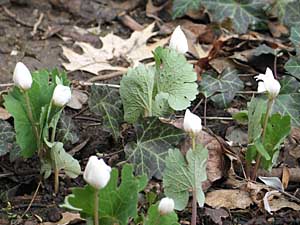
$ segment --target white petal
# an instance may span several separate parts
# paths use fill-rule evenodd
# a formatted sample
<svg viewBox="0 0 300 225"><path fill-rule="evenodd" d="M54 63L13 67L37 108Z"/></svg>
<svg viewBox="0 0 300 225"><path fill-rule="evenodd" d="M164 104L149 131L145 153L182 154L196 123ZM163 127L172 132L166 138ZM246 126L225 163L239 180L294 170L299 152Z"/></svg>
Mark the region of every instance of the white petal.
<svg viewBox="0 0 300 225"><path fill-rule="evenodd" d="M257 91L258 93L262 93L266 91L265 85L263 81L259 81L261 82L258 82L258 86Z"/></svg>
<svg viewBox="0 0 300 225"><path fill-rule="evenodd" d="M54 91L52 99L53 99L53 103L58 106L62 107L70 101L72 96L71 91L71 89L69 87L59 84L55 87Z"/></svg>
<svg viewBox="0 0 300 225"><path fill-rule="evenodd" d="M185 131L189 133L198 134L202 129L202 124L201 118L189 111L191 110L187 109L185 113L183 125Z"/></svg>
<svg viewBox="0 0 300 225"><path fill-rule="evenodd" d="M27 90L31 88L32 82L32 78L31 74L29 70L22 62L18 62L15 67L13 75L13 80L15 84L15 85L24 90Z"/></svg>
<svg viewBox="0 0 300 225"><path fill-rule="evenodd" d="M188 43L185 35L181 29L180 26L177 26L175 30L173 32L171 36L170 42L169 45L170 48L174 49L183 54L187 52L188 50Z"/></svg>
<svg viewBox="0 0 300 225"><path fill-rule="evenodd" d="M159 204L158 209L161 215L163 215L173 212L175 204L173 199L171 198L166 197L162 199L161 200Z"/></svg>

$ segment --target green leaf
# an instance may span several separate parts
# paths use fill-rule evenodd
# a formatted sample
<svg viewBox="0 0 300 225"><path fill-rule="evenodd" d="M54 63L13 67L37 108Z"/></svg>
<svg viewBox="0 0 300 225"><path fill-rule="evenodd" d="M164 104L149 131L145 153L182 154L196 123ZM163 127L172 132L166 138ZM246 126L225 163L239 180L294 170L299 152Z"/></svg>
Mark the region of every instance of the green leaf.
<svg viewBox="0 0 300 225"><path fill-rule="evenodd" d="M273 106L273 112L278 112L282 114L283 115L289 115L291 119L291 122L292 126L299 127L300 127L300 93L292 93L290 94L282 94L278 95Z"/></svg>
<svg viewBox="0 0 300 225"><path fill-rule="evenodd" d="M201 2L205 5L212 15L213 20L220 22L224 21L225 19L230 18L233 24L234 29L239 33L243 33L247 32L247 30L250 24L254 24L260 22L259 16L262 14L262 8L266 6L266 0L245 0L241 1L237 0L202 0Z"/></svg>
<svg viewBox="0 0 300 225"><path fill-rule="evenodd" d="M295 27L300 25L300 2L298 0L296 1L292 1L288 3L287 4L285 10L289 13L285 13L283 21L284 21L284 23L290 27L294 26Z"/></svg>
<svg viewBox="0 0 300 225"><path fill-rule="evenodd" d="M296 26L297 27L293 27L292 26L291 31L290 39L294 46L296 50L298 56L300 56L300 27Z"/></svg>
<svg viewBox="0 0 300 225"><path fill-rule="evenodd" d="M270 170L272 167L274 163L276 163L280 148L280 146L288 135L289 135L291 128L290 116L286 115L287 116L282 116L278 113L276 113L271 116L268 121L265 137L263 145L264 147L268 152L271 157L269 160L266 158L262 158L261 164L264 169L266 169Z"/></svg>
<svg viewBox="0 0 300 225"><path fill-rule="evenodd" d="M13 127L7 122L3 120L0 120L0 156L2 156L9 152L16 151L18 150L18 147L16 143L16 136Z"/></svg>
<svg viewBox="0 0 300 225"><path fill-rule="evenodd" d="M133 218L137 216L138 193L145 188L147 181L146 176L133 176L133 168L131 165L125 164L122 170L121 183L119 180L117 169L113 168L111 173L111 177L108 185L99 191L99 224L104 225L110 225L114 224L127 225L129 218ZM94 209L94 190L91 186L87 185L83 188L72 188L72 194L67 196L65 200L65 204L63 206L72 210L76 209L79 210L83 218L89 218L93 217Z"/></svg>
<svg viewBox="0 0 300 225"><path fill-rule="evenodd" d="M247 124L248 122L248 111L246 110L242 110L232 115L233 119L235 119L238 123L243 124Z"/></svg>
<svg viewBox="0 0 300 225"><path fill-rule="evenodd" d="M140 118L144 116L151 116L152 112L152 104L154 84L154 79L155 71L153 67L148 68L143 65L138 66L138 67L128 70L127 74L122 78L120 86L120 93L123 104L125 114L124 117L125 121L132 123L136 122Z"/></svg>
<svg viewBox="0 0 300 225"><path fill-rule="evenodd" d="M58 124L57 133L57 141L61 142L65 144L69 144L67 143L73 144L77 143L79 140L79 138L76 132L76 128L74 123L73 122L71 117L66 115L67 114L62 113L59 120Z"/></svg>
<svg viewBox="0 0 300 225"><path fill-rule="evenodd" d="M256 140L254 144L254 146L255 146L258 153L260 153L261 156L266 160L270 160L271 158L268 152L265 148L263 144L260 140Z"/></svg>
<svg viewBox="0 0 300 225"><path fill-rule="evenodd" d="M291 76L283 76L281 80L280 81L281 87L280 91L280 95L284 94L299 93L300 87L300 82L295 78Z"/></svg>
<svg viewBox="0 0 300 225"><path fill-rule="evenodd" d="M162 172L165 166L165 158L168 153L168 149L174 147L174 145L178 144L180 140L184 136L184 132L170 125L164 124L160 122L157 118L149 118L140 123L135 125L135 129L137 137L136 142L131 142L126 145L125 148L126 157L128 161L134 164L136 173L139 174L146 174L148 178L155 177L161 180Z"/></svg>
<svg viewBox="0 0 300 225"><path fill-rule="evenodd" d="M151 206L148 210L148 214L144 225L181 225L177 222L178 220L178 218L176 213L174 212L169 213L165 215L160 215L158 208L158 203L154 204L156 205L151 205Z"/></svg>
<svg viewBox="0 0 300 225"><path fill-rule="evenodd" d="M197 81L197 76L194 70L192 65L187 62L186 58L175 50L171 49L158 47L154 52L154 56L156 63L156 70L155 81L156 93L160 93L162 92L168 95L167 99L170 107L175 110L183 110L190 106L190 102L195 99L198 93L196 79Z"/></svg>
<svg viewBox="0 0 300 225"><path fill-rule="evenodd" d="M53 145L51 149L51 157L52 161L55 165L57 169L61 170L63 169L68 176L72 178L76 178L81 172L81 169L78 161L71 156L71 155L67 153L63 147L63 143L59 142L54 142L56 143L52 143Z"/></svg>
<svg viewBox="0 0 300 225"><path fill-rule="evenodd" d="M259 56L263 54L269 54L276 55L276 51L277 53L276 49L274 49L264 44L260 45L257 48L253 49L253 55L255 56Z"/></svg>
<svg viewBox="0 0 300 225"><path fill-rule="evenodd" d="M197 144L195 150L190 149L187 153L185 159L179 149L170 149L168 157L166 159L166 167L163 176L163 183L165 191L166 196L172 198L175 202L175 209L179 210L183 210L187 206L189 195L191 190L196 190L196 195L197 201L200 206L203 206L205 200L205 196L202 189L202 182L207 179L206 172L206 163L208 156L208 150L201 145Z"/></svg>
<svg viewBox="0 0 300 225"><path fill-rule="evenodd" d="M204 73L202 76L202 80L200 84L200 91L205 97L209 97L212 96L211 99L217 106L221 108L228 107L230 103L233 99L235 96L237 91L242 90L244 86L243 83L238 76L238 71L230 68L226 68L219 77L214 73Z"/></svg>
<svg viewBox="0 0 300 225"><path fill-rule="evenodd" d="M118 141L120 134L119 127L122 120L123 114L121 109L122 105L118 91L114 89L106 87L92 86L91 93L88 104L91 111L97 115L102 116L103 126L104 129L111 133L115 141ZM126 99L127 106L129 106L128 103L131 105ZM128 113L132 111L129 109ZM123 81L126 82L126 79ZM129 115L125 116L128 117ZM124 91L124 89L121 90Z"/></svg>
<svg viewBox="0 0 300 225"><path fill-rule="evenodd" d="M174 0L173 3L172 11L173 11L172 17L175 19L175 18L183 16L187 11L191 9L192 10L198 10L200 8L200 4L201 0Z"/></svg>
<svg viewBox="0 0 300 225"><path fill-rule="evenodd" d="M286 63L284 67L288 72L290 74L295 77L295 78L300 79L300 58L291 56L287 63Z"/></svg>
<svg viewBox="0 0 300 225"><path fill-rule="evenodd" d="M284 18L287 11L286 10L286 5L290 2L295 1L293 0L275 0L273 6L273 10L274 10L277 17L282 21Z"/></svg>

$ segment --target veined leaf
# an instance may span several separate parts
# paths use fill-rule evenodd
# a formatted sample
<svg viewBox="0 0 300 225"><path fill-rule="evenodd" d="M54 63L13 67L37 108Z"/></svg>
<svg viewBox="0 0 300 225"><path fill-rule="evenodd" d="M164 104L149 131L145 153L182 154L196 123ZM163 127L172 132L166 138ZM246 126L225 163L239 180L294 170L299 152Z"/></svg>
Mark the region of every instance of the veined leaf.
<svg viewBox="0 0 300 225"><path fill-rule="evenodd" d="M118 176L118 170L115 168L112 169L110 181L105 188L99 190L99 224L104 225L110 225L114 224L127 225L130 217L136 217L137 213L138 193L144 189L147 183L147 180L145 176L133 176L133 167L127 164L122 168L121 183ZM94 211L94 188L88 185L83 188L76 188L72 189L72 194L66 197L65 202L62 206L70 209L80 211L82 218L89 218L93 217Z"/></svg>
<svg viewBox="0 0 300 225"><path fill-rule="evenodd" d="M298 26L293 27L291 28L291 32L290 39L294 46L296 50L298 56L300 56L300 27Z"/></svg>
<svg viewBox="0 0 300 225"><path fill-rule="evenodd" d="M290 74L298 79L300 79L300 59L297 57L295 57L291 56L287 63L286 63L284 67L288 72Z"/></svg>
<svg viewBox="0 0 300 225"><path fill-rule="evenodd" d="M280 81L281 87L280 91L280 95L284 94L299 93L300 89L300 83L297 79L292 76L283 76L283 77Z"/></svg>
<svg viewBox="0 0 300 225"><path fill-rule="evenodd" d="M233 26L238 33L245 33L250 25L256 23L260 21L259 17L261 13L262 9L266 4L266 0L245 0L241 1L237 0L201 0L202 4L207 7L212 14L213 19L219 22L221 22L228 18L230 18L233 24Z"/></svg>
<svg viewBox="0 0 300 225"><path fill-rule="evenodd" d="M9 152L14 151L18 147L16 143L16 136L13 128L7 121L1 120L0 121L0 156L2 156Z"/></svg>
<svg viewBox="0 0 300 225"><path fill-rule="evenodd" d="M121 109L122 105L118 91L114 89L106 87L102 87L92 86L91 97L90 95L89 103L89 107L91 111L97 115L103 116L102 117L103 125L104 129L110 132L113 136L116 141L118 141L120 135L119 127L122 120L122 118L123 114Z"/></svg>
<svg viewBox="0 0 300 225"><path fill-rule="evenodd" d="M228 106L233 99L237 91L242 90L244 86L243 83L238 76L238 74L237 70L233 70L229 68L226 68L218 78L215 74L204 73L202 76L202 80L200 84L200 92L204 94L207 97L211 97L211 100L216 103L217 106L221 108L228 107Z"/></svg>
<svg viewBox="0 0 300 225"><path fill-rule="evenodd" d="M284 21L284 23L290 27L294 26L295 27L299 26L300 24L300 2L297 0L296 1L292 1L288 3L287 4L285 10L289 13L285 13L283 21Z"/></svg>
<svg viewBox="0 0 300 225"><path fill-rule="evenodd" d="M157 118L148 118L140 124L136 124L135 127L137 138L136 142L132 142L128 143L125 147L125 151L126 155L128 161L134 164L136 173L139 174L146 174L148 178L155 177L161 180L162 172L165 167L165 158L168 153L168 149L174 147L174 145L178 144L180 140L184 135L183 131L169 125L161 123Z"/></svg>
<svg viewBox="0 0 300 225"><path fill-rule="evenodd" d="M74 144L79 141L79 138L76 132L76 128L74 123L73 122L71 117L66 115L67 114L62 113L59 120L58 124L57 133L57 141L59 141L65 144L70 143L70 144Z"/></svg>
<svg viewBox="0 0 300 225"><path fill-rule="evenodd" d="M191 10L195 10L199 9L201 0L174 0L173 3L173 7L172 9L173 13L172 17L175 18L183 16L188 10L193 9Z"/></svg>
<svg viewBox="0 0 300 225"><path fill-rule="evenodd" d="M287 11L286 10L286 5L290 2L295 1L293 0L276 0L273 5L273 9L278 18L282 21L284 18Z"/></svg>
<svg viewBox="0 0 300 225"><path fill-rule="evenodd" d="M206 163L208 156L208 150L201 145L197 144L195 150L190 149L187 153L185 158L179 149L170 149L168 156L166 159L166 168L163 175L163 183L166 195L174 200L175 204L175 209L179 210L183 210L186 206L188 202L189 196L191 190L195 190L196 194L197 202L202 207L205 201L205 196L202 189L202 182L207 179L206 172Z"/></svg>

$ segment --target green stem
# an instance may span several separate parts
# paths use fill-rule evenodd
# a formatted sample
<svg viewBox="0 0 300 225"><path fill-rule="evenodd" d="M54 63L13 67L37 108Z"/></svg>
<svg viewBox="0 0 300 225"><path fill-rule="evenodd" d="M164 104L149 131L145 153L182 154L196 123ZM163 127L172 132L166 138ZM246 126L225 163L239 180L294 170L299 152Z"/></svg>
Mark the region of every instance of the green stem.
<svg viewBox="0 0 300 225"><path fill-rule="evenodd" d="M99 216L98 212L99 206L99 195L98 190L95 189L94 196L94 225L99 225Z"/></svg>
<svg viewBox="0 0 300 225"><path fill-rule="evenodd" d="M191 135L192 143L192 150L195 150L196 148L196 135L192 133Z"/></svg>
<svg viewBox="0 0 300 225"><path fill-rule="evenodd" d="M274 100L273 98L269 98L268 101L267 106L267 110L264 118L263 125L262 136L261 140L263 144L265 144L264 143L266 132L269 116L269 115L271 111ZM261 155L258 153L256 160L256 162L253 173L252 180L256 180L257 176L257 173L260 166L261 160Z"/></svg>
<svg viewBox="0 0 300 225"><path fill-rule="evenodd" d="M192 195L192 212L191 225L196 225L197 215L197 201L196 192L195 188L193 188ZM192 141L192 150L195 151L196 149L196 135L194 134L191 135ZM195 180L196 182L196 178L195 176ZM196 174L195 175L196 177Z"/></svg>

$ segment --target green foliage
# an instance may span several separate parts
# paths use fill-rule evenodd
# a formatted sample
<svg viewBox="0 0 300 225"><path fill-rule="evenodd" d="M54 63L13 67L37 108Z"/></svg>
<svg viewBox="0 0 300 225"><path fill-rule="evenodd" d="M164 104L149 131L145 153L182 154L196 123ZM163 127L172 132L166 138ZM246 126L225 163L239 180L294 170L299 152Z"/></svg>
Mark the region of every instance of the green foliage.
<svg viewBox="0 0 300 225"><path fill-rule="evenodd" d="M173 5L172 12L173 10L173 15L172 15L174 19L178 17L180 17L184 15L187 11L191 9L192 10L198 10L200 7L201 0L175 0L173 1Z"/></svg>
<svg viewBox="0 0 300 225"><path fill-rule="evenodd" d="M164 215L160 215L158 208L158 203L155 203L157 204L151 206L148 210L148 214L146 219L144 225L179 225L178 220L177 214L174 212Z"/></svg>
<svg viewBox="0 0 300 225"><path fill-rule="evenodd" d="M195 150L189 149L185 158L182 154L179 149L170 149L168 157L166 159L166 167L163 174L163 183L165 191L165 195L171 198L175 201L175 209L179 210L183 210L187 205L189 198L190 191L195 190L198 203L201 206L203 206L205 200L205 196L202 189L202 182L207 179L206 174L206 163L208 156L208 152L206 148L199 144L197 144Z"/></svg>
<svg viewBox="0 0 300 225"><path fill-rule="evenodd" d="M280 91L280 95L286 94L297 93L299 92L300 88L300 82L295 79L294 77L290 76L283 76L281 80L280 81L281 87Z"/></svg>
<svg viewBox="0 0 300 225"><path fill-rule="evenodd" d="M18 147L16 143L16 137L13 127L7 122L3 120L0 120L0 156L2 156L9 152L18 150Z"/></svg>
<svg viewBox="0 0 300 225"><path fill-rule="evenodd" d="M249 25L261 22L260 16L261 18L263 14L262 8L266 6L266 0L245 0L241 1L237 0L201 0L201 2L209 11L212 15L213 20L220 22L224 21L225 19L230 18L233 24L234 29L239 33L244 33L248 30Z"/></svg>
<svg viewBox="0 0 300 225"><path fill-rule="evenodd" d="M228 68L224 70L220 76L218 76L214 73L206 73L202 74L202 80L200 84L200 91L206 98L210 97L211 99L217 106L221 108L228 107L230 103L233 99L236 94L237 91L242 90L244 86L243 83L238 76L238 74L237 70L233 70L233 69Z"/></svg>
<svg viewBox="0 0 300 225"><path fill-rule="evenodd" d="M290 39L294 46L296 50L298 56L300 56L300 27L296 26L298 27L292 27L291 30Z"/></svg>
<svg viewBox="0 0 300 225"><path fill-rule="evenodd" d="M121 182L119 181L118 170L114 168L112 169L110 181L106 187L99 190L99 224L104 225L118 224L125 225L128 223L129 218L133 218L137 216L138 193L144 189L147 183L147 180L145 176L138 177L133 175L133 168L131 165L125 164L122 169ZM78 210L83 218L89 218L93 217L94 207L94 190L91 186L87 185L83 188L73 188L72 193L66 197L65 202L62 206L72 210Z"/></svg>
<svg viewBox="0 0 300 225"><path fill-rule="evenodd" d="M288 73L292 75L298 79L300 79L300 58L292 56L291 56L287 63L286 63L284 67L288 72Z"/></svg>
<svg viewBox="0 0 300 225"><path fill-rule="evenodd" d="M276 55L276 50L270 47L265 44L261 44L263 45L260 45L256 48L252 50L254 50L253 55L255 56L259 56L263 54L269 54Z"/></svg>
<svg viewBox="0 0 300 225"><path fill-rule="evenodd" d="M76 128L71 117L66 115L67 114L62 113L58 122L57 135L57 141L59 141L65 144L69 144L67 143L73 144L77 143L79 140L79 138L76 132Z"/></svg>
<svg viewBox="0 0 300 225"><path fill-rule="evenodd" d="M285 9L287 13L285 13L283 20L286 25L290 27L294 26L295 27L299 27L300 23L300 2L297 0L296 1L292 1L288 2L285 8Z"/></svg>
<svg viewBox="0 0 300 225"><path fill-rule="evenodd" d="M127 122L134 123L141 117L156 116L167 116L174 110L182 110L188 107L193 99L194 100L198 92L196 83L197 77L193 69L192 65L188 63L183 55L172 49L164 49L159 47L154 51L154 56L156 63L156 67L147 67L143 65L130 69L125 76L121 79L120 93L124 109L124 117Z"/></svg>
<svg viewBox="0 0 300 225"><path fill-rule="evenodd" d="M103 126L103 128L112 134L114 139L118 141L120 135L119 126L122 120L123 113L122 113L121 109L121 105L122 105L118 91L114 89L106 87L102 87L92 86L91 93L91 95L88 102L90 110L97 115L98 115L102 116ZM129 102L127 105L130 104Z"/></svg>
<svg viewBox="0 0 300 225"><path fill-rule="evenodd" d="M168 153L168 149L174 147L174 145L178 144L180 140L184 136L184 132L170 125L161 123L157 118L152 117L144 120L143 122L135 125L135 129L137 137L137 140L134 142L129 142L125 147L125 152L127 160L135 165L135 172L138 174L146 174L148 178L155 177L161 180L162 172L165 167L165 158Z"/></svg>
<svg viewBox="0 0 300 225"><path fill-rule="evenodd" d="M286 5L290 2L295 1L293 0L275 0L273 4L272 10L277 17L278 17L282 22L284 18L286 13Z"/></svg>

